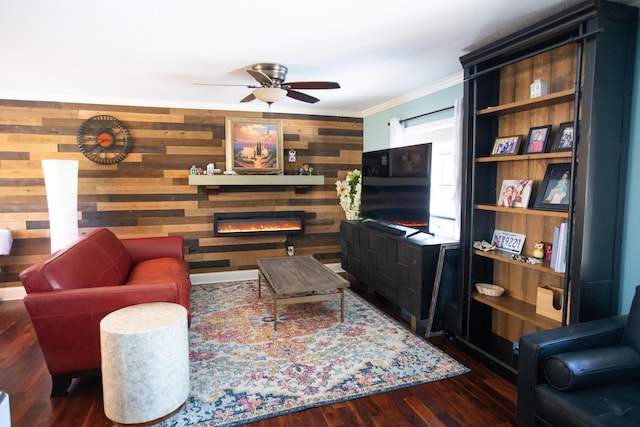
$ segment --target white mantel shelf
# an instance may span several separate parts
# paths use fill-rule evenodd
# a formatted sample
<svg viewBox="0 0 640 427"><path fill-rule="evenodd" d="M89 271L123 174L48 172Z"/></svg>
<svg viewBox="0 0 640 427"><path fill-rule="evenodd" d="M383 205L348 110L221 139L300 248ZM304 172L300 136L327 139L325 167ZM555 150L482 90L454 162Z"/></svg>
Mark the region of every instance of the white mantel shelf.
<svg viewBox="0 0 640 427"><path fill-rule="evenodd" d="M324 185L324 175L239 175L189 175L189 185L201 185L209 187L226 186L283 185L301 186L318 185Z"/></svg>

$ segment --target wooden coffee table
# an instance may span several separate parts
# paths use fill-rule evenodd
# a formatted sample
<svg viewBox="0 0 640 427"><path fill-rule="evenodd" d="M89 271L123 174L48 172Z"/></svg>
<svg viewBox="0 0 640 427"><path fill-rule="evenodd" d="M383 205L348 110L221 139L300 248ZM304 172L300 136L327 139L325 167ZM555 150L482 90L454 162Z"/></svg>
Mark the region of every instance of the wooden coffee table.
<svg viewBox="0 0 640 427"><path fill-rule="evenodd" d="M341 321L344 322L344 289L349 287L349 281L334 272L312 256L295 256L293 257L264 258L256 259L259 271L258 278L259 282L258 297L261 298L261 278L265 281L274 301L274 330L277 329L278 306L282 305L333 300L339 299L341 303ZM338 292L325 292L333 289Z"/></svg>

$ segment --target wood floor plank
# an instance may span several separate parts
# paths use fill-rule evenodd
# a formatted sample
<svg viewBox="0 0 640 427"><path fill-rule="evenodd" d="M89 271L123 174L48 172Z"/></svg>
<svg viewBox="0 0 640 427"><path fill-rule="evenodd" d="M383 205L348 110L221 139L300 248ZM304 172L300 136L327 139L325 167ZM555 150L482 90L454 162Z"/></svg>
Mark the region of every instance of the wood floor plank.
<svg viewBox="0 0 640 427"><path fill-rule="evenodd" d="M433 427L446 427L446 426L437 414L432 411L423 401L415 396L410 396L404 400L412 411L424 424Z"/></svg>
<svg viewBox="0 0 640 427"><path fill-rule="evenodd" d="M427 339L470 369L470 373L439 381L400 389L339 403L317 407L248 424L253 427L282 427L405 426L514 426L516 387L478 362L442 335ZM1 301L0 306L0 388L10 395L12 427L44 427L48 426L111 427L112 423L104 415L101 383L98 378L75 379L67 397L50 398L51 380L28 315L22 301ZM364 294L357 284L352 284L352 288L389 315L408 326L387 302L374 296Z"/></svg>

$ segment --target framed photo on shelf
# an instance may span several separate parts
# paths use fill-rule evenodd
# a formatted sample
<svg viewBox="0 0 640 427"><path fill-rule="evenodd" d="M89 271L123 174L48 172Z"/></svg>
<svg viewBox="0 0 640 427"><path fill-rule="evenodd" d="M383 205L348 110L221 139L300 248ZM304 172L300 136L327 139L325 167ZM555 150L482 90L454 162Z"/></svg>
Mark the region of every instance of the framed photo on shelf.
<svg viewBox="0 0 640 427"><path fill-rule="evenodd" d="M564 122L559 125L559 128L553 143L551 147L550 152L571 151L573 147L575 134L574 129L574 122Z"/></svg>
<svg viewBox="0 0 640 427"><path fill-rule="evenodd" d="M533 180L529 179L519 180L507 179L502 181L502 184L497 205L503 207L528 208L530 198L533 186Z"/></svg>
<svg viewBox="0 0 640 427"><path fill-rule="evenodd" d="M552 125L545 125L531 128L530 127L527 143L524 150L524 154L544 153L551 131Z"/></svg>
<svg viewBox="0 0 640 427"><path fill-rule="evenodd" d="M500 137L496 138L491 154L491 156L504 155L517 155L521 141L523 135L517 135L513 136Z"/></svg>
<svg viewBox="0 0 640 427"><path fill-rule="evenodd" d="M562 211L568 211L569 205L569 195L572 183L571 178L571 163L548 164L542 184L538 192L534 206L535 209Z"/></svg>
<svg viewBox="0 0 640 427"><path fill-rule="evenodd" d="M239 174L281 174L283 170L283 143L282 122L278 120L273 120L249 118L248 119L228 117L226 121L226 170L235 172Z"/></svg>

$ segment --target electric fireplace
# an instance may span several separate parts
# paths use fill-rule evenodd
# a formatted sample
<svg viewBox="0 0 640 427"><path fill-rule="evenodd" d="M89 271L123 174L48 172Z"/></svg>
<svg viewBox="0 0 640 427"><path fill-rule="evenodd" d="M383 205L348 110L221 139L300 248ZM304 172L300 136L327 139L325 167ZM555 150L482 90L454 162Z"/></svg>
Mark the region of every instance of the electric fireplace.
<svg viewBox="0 0 640 427"><path fill-rule="evenodd" d="M253 212L245 213L241 212L225 213L213 213L213 233L215 237L256 235L273 234L297 234L304 233L305 219L305 215L304 211L277 211L273 212Z"/></svg>

